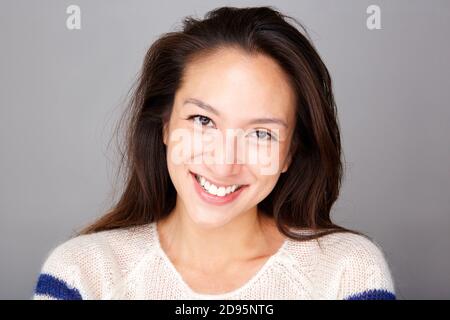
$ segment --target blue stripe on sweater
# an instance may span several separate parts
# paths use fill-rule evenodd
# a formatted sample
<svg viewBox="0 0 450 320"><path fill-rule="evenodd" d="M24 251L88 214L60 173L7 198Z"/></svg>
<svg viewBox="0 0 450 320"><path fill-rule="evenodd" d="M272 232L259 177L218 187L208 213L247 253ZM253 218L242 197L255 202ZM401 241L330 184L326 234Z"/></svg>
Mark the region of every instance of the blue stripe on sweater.
<svg viewBox="0 0 450 320"><path fill-rule="evenodd" d="M37 294L43 295L47 295L57 299L66 300L82 300L81 294L79 292L76 288L70 289L66 282L51 275L43 273L44 274L40 274L36 287L35 292Z"/></svg>
<svg viewBox="0 0 450 320"><path fill-rule="evenodd" d="M344 300L396 300L396 298L395 294L387 290L381 289L371 289L373 290L369 290L354 294L345 298Z"/></svg>

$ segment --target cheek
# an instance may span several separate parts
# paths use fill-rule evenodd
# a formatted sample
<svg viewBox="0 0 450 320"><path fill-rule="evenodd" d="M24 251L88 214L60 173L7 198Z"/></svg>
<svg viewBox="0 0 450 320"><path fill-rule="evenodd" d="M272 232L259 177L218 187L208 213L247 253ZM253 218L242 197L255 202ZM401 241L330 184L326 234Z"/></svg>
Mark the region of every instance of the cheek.
<svg viewBox="0 0 450 320"><path fill-rule="evenodd" d="M258 203L268 196L270 193L274 188L278 181L280 175L279 174L276 174L272 175L257 175L256 178L255 189L254 200Z"/></svg>
<svg viewBox="0 0 450 320"><path fill-rule="evenodd" d="M248 150L248 159L250 164L253 165L258 175L263 176L268 176L277 175L282 169L282 163L284 162L286 151L284 145L278 142L270 142L272 143L258 144L250 144Z"/></svg>
<svg viewBox="0 0 450 320"><path fill-rule="evenodd" d="M188 163L192 159L194 148L195 143L189 129L184 128L180 127L174 129L170 131L168 135L167 154L167 161L173 165L182 165Z"/></svg>

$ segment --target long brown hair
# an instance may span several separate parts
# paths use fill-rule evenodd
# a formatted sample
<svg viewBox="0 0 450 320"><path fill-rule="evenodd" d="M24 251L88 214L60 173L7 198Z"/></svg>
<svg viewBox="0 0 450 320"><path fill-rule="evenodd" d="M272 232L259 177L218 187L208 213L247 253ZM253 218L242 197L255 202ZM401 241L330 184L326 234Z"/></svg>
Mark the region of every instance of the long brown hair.
<svg viewBox="0 0 450 320"><path fill-rule="evenodd" d="M331 207L338 197L342 179L341 142L336 109L329 72L310 40L306 30L296 19L282 14L270 6L245 8L223 7L208 12L203 20L189 16L184 19L182 30L164 34L152 44L147 53L126 113L127 125L125 135L125 150L122 155L120 168L125 168L125 187L118 202L99 220L82 230L81 234L145 224L164 218L173 210L176 200L176 191L169 177L166 160L166 151L162 134L163 124L169 120L176 90L180 88L184 69L191 60L220 48L237 47L250 54L261 53L273 58L284 70L297 94L296 117L296 127L291 147L293 156L289 169L281 175L274 189L258 206L259 211L275 219L279 231L288 237L299 240L316 239L326 234L344 231L358 233L334 224L330 218ZM293 228L297 228L318 231L311 234L294 233ZM287 20L295 22L301 27L302 33Z"/></svg>

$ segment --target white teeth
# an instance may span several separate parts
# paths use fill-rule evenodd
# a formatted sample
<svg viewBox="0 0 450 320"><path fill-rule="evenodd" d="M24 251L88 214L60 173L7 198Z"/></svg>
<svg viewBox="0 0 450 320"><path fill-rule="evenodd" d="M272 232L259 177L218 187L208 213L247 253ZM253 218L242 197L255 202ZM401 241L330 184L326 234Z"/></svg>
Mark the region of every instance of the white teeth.
<svg viewBox="0 0 450 320"><path fill-rule="evenodd" d="M225 187L218 187L208 181L203 177L196 174L196 178L199 183L203 188L204 190L213 195L216 195L222 197L223 197L235 191L241 186L236 184L231 186Z"/></svg>
<svg viewBox="0 0 450 320"><path fill-rule="evenodd" d="M222 197L225 196L226 190L224 187L220 187L217 191L217 195Z"/></svg>
<svg viewBox="0 0 450 320"><path fill-rule="evenodd" d="M208 192L213 195L217 195L217 190L218 190L216 186L213 184L212 183L208 189Z"/></svg>

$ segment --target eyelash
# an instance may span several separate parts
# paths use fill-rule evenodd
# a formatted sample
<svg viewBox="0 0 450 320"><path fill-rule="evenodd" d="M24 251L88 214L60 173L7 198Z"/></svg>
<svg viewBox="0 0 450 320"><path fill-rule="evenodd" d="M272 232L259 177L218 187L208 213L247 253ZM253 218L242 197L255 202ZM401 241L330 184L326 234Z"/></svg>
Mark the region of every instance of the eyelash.
<svg viewBox="0 0 450 320"><path fill-rule="evenodd" d="M208 117L201 115L192 115L187 118L187 120L190 120L194 122L194 124L197 118L201 118L204 120L206 119L210 121L210 123L213 123L213 121ZM264 140L276 140L276 139L269 130L262 130L258 129L253 132L261 132L266 133L269 138L267 139L261 139ZM199 123L203 126L203 124Z"/></svg>

